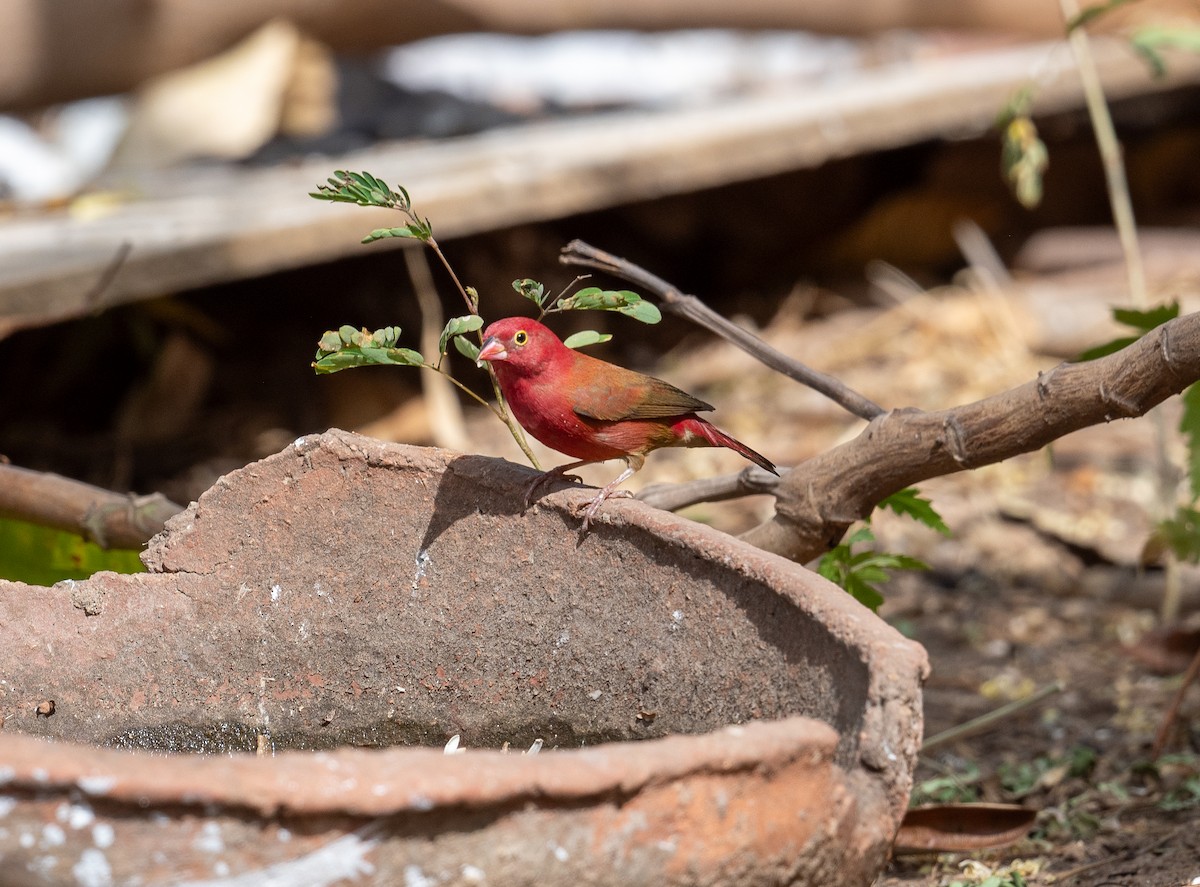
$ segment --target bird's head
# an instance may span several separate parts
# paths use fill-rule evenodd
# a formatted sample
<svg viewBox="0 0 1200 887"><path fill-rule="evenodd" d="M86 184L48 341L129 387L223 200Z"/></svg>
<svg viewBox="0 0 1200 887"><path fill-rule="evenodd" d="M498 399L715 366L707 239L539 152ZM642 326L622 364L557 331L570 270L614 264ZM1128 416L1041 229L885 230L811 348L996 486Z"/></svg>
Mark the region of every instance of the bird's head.
<svg viewBox="0 0 1200 887"><path fill-rule="evenodd" d="M478 359L504 365L508 371L525 374L547 367L558 354L566 349L559 338L548 328L539 322L529 318L513 317L497 321L489 325L484 332L484 341Z"/></svg>

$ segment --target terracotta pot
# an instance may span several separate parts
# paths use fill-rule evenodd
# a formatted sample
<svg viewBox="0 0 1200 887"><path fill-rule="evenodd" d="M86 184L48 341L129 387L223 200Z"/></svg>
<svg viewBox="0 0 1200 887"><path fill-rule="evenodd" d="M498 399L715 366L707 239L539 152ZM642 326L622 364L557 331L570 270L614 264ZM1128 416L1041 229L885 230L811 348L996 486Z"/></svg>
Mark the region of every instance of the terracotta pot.
<svg viewBox="0 0 1200 887"><path fill-rule="evenodd" d="M580 539L573 510L590 495L576 488L555 492L522 516L519 501L530 471L499 460L389 444L334 430L224 477L150 544L144 576L103 575L47 589L0 582L0 714L0 881L23 884L342 884L469 885L869 884L881 867L906 803L921 732L920 683L927 669L924 651L813 573L710 529L628 500L607 502L590 534ZM459 733L467 753L445 756L439 747ZM497 750L526 748L538 738L546 745L537 756Z"/></svg>

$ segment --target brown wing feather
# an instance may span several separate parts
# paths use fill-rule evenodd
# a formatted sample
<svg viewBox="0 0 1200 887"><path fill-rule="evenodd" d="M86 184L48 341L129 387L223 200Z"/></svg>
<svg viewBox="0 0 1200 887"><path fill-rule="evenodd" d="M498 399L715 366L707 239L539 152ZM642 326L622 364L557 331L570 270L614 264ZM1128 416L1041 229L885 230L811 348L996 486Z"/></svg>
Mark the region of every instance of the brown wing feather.
<svg viewBox="0 0 1200 887"><path fill-rule="evenodd" d="M690 395L665 381L606 363L603 371L591 375L590 381L575 388L573 411L583 417L604 421L663 418L684 415L694 412L714 410L713 406Z"/></svg>

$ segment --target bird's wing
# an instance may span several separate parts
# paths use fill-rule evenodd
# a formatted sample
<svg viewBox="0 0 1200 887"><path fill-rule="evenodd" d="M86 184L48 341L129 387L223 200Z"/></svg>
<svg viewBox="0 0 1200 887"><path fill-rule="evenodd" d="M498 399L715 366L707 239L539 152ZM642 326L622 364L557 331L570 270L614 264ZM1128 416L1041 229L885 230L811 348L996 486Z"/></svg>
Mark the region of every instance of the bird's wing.
<svg viewBox="0 0 1200 887"><path fill-rule="evenodd" d="M664 418L715 409L711 405L694 397L662 380L609 364L603 373L575 389L573 412L583 417L605 421Z"/></svg>

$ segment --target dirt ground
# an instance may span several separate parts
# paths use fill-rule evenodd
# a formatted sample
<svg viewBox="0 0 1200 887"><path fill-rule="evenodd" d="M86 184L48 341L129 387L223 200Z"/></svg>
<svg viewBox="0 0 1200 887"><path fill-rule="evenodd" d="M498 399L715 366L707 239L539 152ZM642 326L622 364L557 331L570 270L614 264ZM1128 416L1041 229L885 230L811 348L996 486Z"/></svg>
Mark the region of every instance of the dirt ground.
<svg viewBox="0 0 1200 887"><path fill-rule="evenodd" d="M974 736L940 747L922 759L917 772L917 802L987 801L1017 803L1038 811L1036 828L1026 840L1005 849L961 854L906 856L895 859L877 884L883 887L936 887L952 883L1010 885L1007 873L1014 867L1028 884L1135 885L1154 887L1194 884L1200 875L1200 762L1197 721L1200 688L1188 693L1166 754L1156 765L1149 759L1155 733L1180 683L1178 677L1158 675L1129 651L1155 623L1163 574L1137 575L1133 569L1098 562L1086 567L1067 545L1016 521L1002 521L979 533L1001 540L1010 559L1006 565L985 554L968 570L905 577L892 583L883 612L889 620L926 645L934 668L925 693L927 738L1057 681L1062 691ZM1012 575L1011 567L1022 559L1024 575ZM1029 567L1041 561L1042 581ZM1156 645L1142 644L1148 654L1162 652Z"/></svg>

